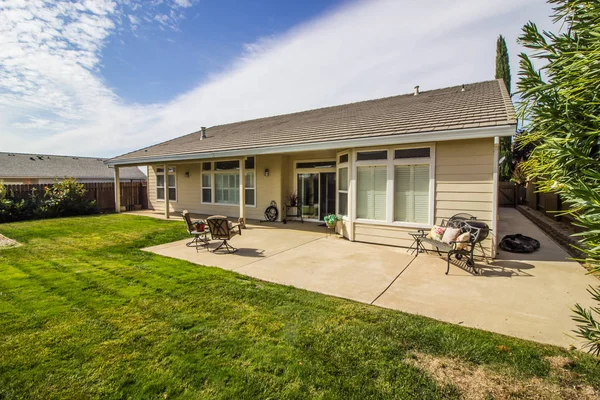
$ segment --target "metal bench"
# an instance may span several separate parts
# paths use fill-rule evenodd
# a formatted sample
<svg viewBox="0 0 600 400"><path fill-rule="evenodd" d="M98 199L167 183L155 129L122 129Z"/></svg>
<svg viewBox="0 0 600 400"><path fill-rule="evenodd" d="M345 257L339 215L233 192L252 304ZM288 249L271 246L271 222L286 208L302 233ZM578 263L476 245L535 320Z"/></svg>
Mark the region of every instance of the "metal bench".
<svg viewBox="0 0 600 400"><path fill-rule="evenodd" d="M447 252L447 267L446 276L449 272L451 261L451 257L454 256L456 260L462 260L464 257L466 265L473 269L475 273L480 272L475 268L474 255L474 251L477 244L483 249L481 242L486 239L489 234L490 229L484 222L477 221L476 217L466 213L461 213L453 216L447 221L442 221L442 227L460 229L460 234L467 232L469 233L469 240L461 242L453 241L449 243L440 241L427 237L427 232L420 230L416 234L412 234L416 242L417 255L424 251L428 253L424 243L432 245L440 256L442 252ZM458 249L456 244L467 244L464 248Z"/></svg>

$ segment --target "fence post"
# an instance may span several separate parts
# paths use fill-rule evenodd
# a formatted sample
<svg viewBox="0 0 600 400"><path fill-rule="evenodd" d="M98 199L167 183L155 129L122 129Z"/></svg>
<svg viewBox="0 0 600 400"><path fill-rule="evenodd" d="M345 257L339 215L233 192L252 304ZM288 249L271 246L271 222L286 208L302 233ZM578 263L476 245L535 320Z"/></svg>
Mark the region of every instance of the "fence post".
<svg viewBox="0 0 600 400"><path fill-rule="evenodd" d="M119 167L115 165L114 170L114 182L115 204L115 212L120 213L121 211L121 205L120 192L121 194L120 185L120 178Z"/></svg>

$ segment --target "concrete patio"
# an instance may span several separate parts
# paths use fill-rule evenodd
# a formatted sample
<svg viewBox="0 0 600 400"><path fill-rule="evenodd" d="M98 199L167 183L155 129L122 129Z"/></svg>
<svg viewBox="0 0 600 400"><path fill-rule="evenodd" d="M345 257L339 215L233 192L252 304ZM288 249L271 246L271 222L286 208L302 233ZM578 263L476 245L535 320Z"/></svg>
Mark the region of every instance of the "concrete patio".
<svg viewBox="0 0 600 400"><path fill-rule="evenodd" d="M541 251L524 255L501 252L492 264L478 263L484 271L479 276L454 266L445 276L446 262L442 258L432 255L411 256L406 249L347 241L336 236L326 236L325 228L310 224L250 224L241 236L235 237L230 243L240 250L233 254L213 253L203 249L187 248L184 240L143 249L160 255L186 260L195 264L218 267L268 281L430 317L440 320L541 342L563 346L576 345L578 341L566 335L574 328L570 308L576 303L587 305L592 301L586 290L589 285L598 285L598 279L586 274L585 269L576 262L565 260L569 255L515 209L501 209L499 233L500 238L509 233L521 233L538 239L541 243ZM212 242L210 247L215 248L218 242Z"/></svg>

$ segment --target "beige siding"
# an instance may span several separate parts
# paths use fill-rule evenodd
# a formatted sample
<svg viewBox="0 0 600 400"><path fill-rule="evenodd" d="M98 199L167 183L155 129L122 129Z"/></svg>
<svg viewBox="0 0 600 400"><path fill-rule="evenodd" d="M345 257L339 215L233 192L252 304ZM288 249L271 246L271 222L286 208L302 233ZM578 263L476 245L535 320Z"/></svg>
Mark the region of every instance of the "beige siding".
<svg viewBox="0 0 600 400"><path fill-rule="evenodd" d="M471 214L492 227L493 195L493 138L487 139L466 140L436 143L435 158L435 201L434 210L435 220L438 224L456 214L463 212ZM359 241L399 246L410 246L413 242L407 232L414 232L418 228L411 228L355 223L355 240ZM491 248L491 240L487 239L484 243L488 255Z"/></svg>
<svg viewBox="0 0 600 400"><path fill-rule="evenodd" d="M38 184L39 180L37 179L23 178L0 178L0 182L2 182L6 184Z"/></svg>
<svg viewBox="0 0 600 400"><path fill-rule="evenodd" d="M201 162L183 164L174 164L176 168L177 200L169 202L171 212L176 214L186 210L194 213L212 215L224 215L234 218L239 217L240 212L239 205L201 204ZM246 217L250 219L262 219L266 208L273 199L279 204L281 203L281 171L282 155L270 155L268 156L259 156L255 157L256 191L256 206L246 206ZM159 211L164 211L164 201L156 200L156 169L163 166L157 165L149 168L148 184L149 190L149 208ZM265 176L264 172L267 167L269 171L269 177ZM185 177L185 172L189 172L189 177Z"/></svg>

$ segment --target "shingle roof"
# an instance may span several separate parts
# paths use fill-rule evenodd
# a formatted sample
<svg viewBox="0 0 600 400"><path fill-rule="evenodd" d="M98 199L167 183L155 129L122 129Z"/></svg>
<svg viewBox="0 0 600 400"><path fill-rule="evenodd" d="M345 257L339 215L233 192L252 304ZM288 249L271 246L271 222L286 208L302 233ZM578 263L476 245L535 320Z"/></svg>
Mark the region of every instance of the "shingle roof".
<svg viewBox="0 0 600 400"><path fill-rule="evenodd" d="M105 159L101 158L64 156L0 152L0 178L56 178L73 177L79 179L95 179L108 180L113 179L114 175L113 169L104 164ZM136 167L120 168L120 178L124 180L145 180L147 176Z"/></svg>
<svg viewBox="0 0 600 400"><path fill-rule="evenodd" d="M287 145L395 135L407 135L415 133L507 125L517 125L514 109L504 83L500 79L476 83L457 86L421 92L417 95L408 94L276 116L209 127L206 131L206 139L200 140L200 131L116 157L110 161L124 161L154 157L205 153L230 150L251 149L281 145Z"/></svg>

